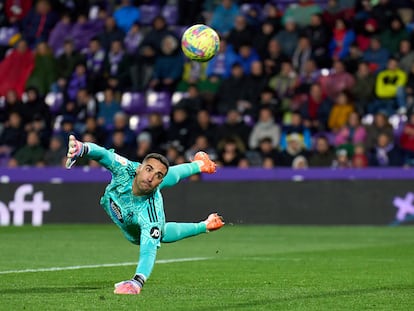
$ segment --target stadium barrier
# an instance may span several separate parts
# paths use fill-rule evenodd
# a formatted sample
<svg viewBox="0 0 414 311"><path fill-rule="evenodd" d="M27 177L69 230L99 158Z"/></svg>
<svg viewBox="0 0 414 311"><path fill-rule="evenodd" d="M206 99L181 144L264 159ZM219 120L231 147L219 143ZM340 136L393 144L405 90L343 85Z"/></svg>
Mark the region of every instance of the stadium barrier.
<svg viewBox="0 0 414 311"><path fill-rule="evenodd" d="M388 225L409 224L414 221L414 186L411 169L369 169L353 170L311 169L299 171L288 169L265 170L261 169L220 169L215 175L202 175L202 181L194 182L184 181L177 185L163 190L166 216L168 221L195 221L203 219L211 212L217 211L224 216L228 224L353 225ZM110 173L102 169L78 169L66 170L58 168L24 168L20 169L0 169L0 226L30 224L36 226L51 223L108 223L109 219L99 205L99 201L110 178Z"/></svg>

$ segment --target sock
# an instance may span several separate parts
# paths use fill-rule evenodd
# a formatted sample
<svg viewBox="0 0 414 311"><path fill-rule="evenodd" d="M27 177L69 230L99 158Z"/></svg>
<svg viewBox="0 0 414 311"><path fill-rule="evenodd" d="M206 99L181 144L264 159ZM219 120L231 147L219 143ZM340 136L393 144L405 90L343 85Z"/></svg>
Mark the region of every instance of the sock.
<svg viewBox="0 0 414 311"><path fill-rule="evenodd" d="M168 243L173 242L189 237L197 235L203 233L207 232L206 224L204 222L196 223L185 223L167 222L164 227L164 233L161 242Z"/></svg>

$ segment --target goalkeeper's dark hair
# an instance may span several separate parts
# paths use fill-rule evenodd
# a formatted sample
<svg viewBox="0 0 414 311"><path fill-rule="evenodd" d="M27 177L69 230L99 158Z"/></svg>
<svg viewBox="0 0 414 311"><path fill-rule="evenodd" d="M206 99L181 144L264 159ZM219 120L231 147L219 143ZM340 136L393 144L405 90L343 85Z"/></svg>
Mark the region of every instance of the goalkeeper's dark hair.
<svg viewBox="0 0 414 311"><path fill-rule="evenodd" d="M168 172L169 166L169 162L167 158L161 154L157 153L148 153L143 160L143 164L144 163L149 159L155 159L159 161L166 167L166 168Z"/></svg>

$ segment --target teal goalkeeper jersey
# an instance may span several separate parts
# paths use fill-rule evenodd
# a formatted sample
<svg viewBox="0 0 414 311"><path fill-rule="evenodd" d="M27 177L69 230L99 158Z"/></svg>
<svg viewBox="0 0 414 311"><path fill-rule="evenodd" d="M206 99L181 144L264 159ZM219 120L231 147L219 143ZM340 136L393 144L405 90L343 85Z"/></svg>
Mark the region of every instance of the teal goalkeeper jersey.
<svg viewBox="0 0 414 311"><path fill-rule="evenodd" d="M165 187L172 186L179 182L182 179L200 172L199 164L193 163L189 163L171 166L159 187L150 195L144 196L137 196L132 193L132 185L135 175L136 170L140 163L131 161L109 150L92 143L86 143L88 150L87 157L97 161L111 172L112 178L103 195L100 201L101 205L116 225L120 228L124 235L130 242L140 245L140 255L136 273L147 279L152 270L155 260L157 249L160 245L162 238L165 222L164 208L162 195L160 190Z"/></svg>

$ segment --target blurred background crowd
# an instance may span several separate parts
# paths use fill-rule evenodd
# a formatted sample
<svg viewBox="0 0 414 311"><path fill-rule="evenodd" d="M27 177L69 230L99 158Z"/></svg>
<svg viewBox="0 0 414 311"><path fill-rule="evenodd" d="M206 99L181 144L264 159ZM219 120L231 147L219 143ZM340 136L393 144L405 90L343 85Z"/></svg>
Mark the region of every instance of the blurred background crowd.
<svg viewBox="0 0 414 311"><path fill-rule="evenodd" d="M247 167L292 167L298 169L310 167L361 168L414 166L414 0L233 1L229 0L116 1L52 0L1 0L0 5L0 166L61 166L65 158L68 135L74 133L81 141L98 143L132 160L141 161L146 154L153 151L163 153L173 165L189 161L198 150L205 150L220 166ZM208 63L191 62L183 56L180 45L181 35L188 26L200 23L210 25L219 33L221 40L220 52ZM93 162L81 158L78 165L95 166Z"/></svg>

